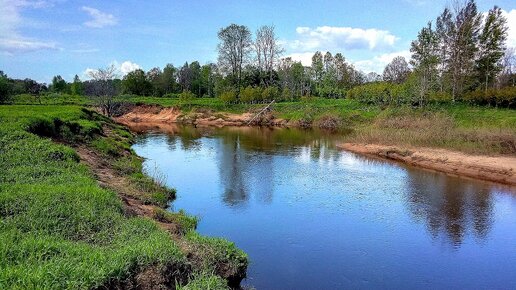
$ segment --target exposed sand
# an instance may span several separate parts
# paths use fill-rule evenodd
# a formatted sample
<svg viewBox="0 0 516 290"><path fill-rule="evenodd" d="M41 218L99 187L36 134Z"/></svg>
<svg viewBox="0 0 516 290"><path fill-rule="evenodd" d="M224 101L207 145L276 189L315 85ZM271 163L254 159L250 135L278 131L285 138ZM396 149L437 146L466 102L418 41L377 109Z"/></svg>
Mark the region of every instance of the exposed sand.
<svg viewBox="0 0 516 290"><path fill-rule="evenodd" d="M419 148L410 148L406 149L401 147L371 144L365 144L345 143L338 145L338 147L355 153L385 158L402 162L415 166L438 171L453 175L462 176L516 186L516 158L508 156L493 156L471 155L443 149Z"/></svg>
<svg viewBox="0 0 516 290"><path fill-rule="evenodd" d="M255 113L232 114L234 113L204 111L200 112L190 113L187 115L183 114L179 109L171 107L163 107L152 105L142 105L134 107L124 114L118 117L113 118L116 122L124 124L145 123L165 123L169 124L174 123L182 123L205 126L242 126L249 125L249 121L253 121L252 125L284 126L288 124L284 119L275 118L270 114L264 114L253 120Z"/></svg>

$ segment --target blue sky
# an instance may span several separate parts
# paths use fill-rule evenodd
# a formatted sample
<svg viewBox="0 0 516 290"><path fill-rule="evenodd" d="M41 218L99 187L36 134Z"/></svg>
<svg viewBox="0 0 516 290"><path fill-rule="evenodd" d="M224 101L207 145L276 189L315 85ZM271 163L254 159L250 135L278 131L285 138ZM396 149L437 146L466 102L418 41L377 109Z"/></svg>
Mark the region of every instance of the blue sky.
<svg viewBox="0 0 516 290"><path fill-rule="evenodd" d="M235 23L248 26L253 32L261 25L275 24L277 35L286 50L285 55L307 62L315 50L341 52L361 70L380 72L393 57L399 55L409 57L410 41L414 39L421 27L438 15L450 1L411 0L377 1L368 0L354 1L246 1L83 1L61 0L0 0L0 69L12 77L21 78L29 77L41 82L49 82L53 76L59 74L70 81L76 73L82 78L86 70L106 66L113 62L120 67L122 74L138 67L147 70L154 67L172 63L177 66L187 61L216 62L217 31L222 27ZM486 11L495 4L506 10L510 28L509 45L516 46L516 1L498 0L500 1L477 1L480 11Z"/></svg>

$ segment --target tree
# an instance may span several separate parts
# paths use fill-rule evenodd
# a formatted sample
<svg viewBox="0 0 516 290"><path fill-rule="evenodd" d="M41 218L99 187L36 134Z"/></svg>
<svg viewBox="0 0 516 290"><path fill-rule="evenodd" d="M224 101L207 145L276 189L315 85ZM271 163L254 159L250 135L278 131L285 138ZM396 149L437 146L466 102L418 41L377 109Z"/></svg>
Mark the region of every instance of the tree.
<svg viewBox="0 0 516 290"><path fill-rule="evenodd" d="M217 68L215 64L211 63L209 64L203 65L201 68L201 83L203 90L203 91L208 97L212 97L214 93L215 75Z"/></svg>
<svg viewBox="0 0 516 290"><path fill-rule="evenodd" d="M477 51L477 41L482 17L478 12L474 0L470 0L465 4L458 2L455 3L455 16L452 22L448 23L452 26L448 28L451 34L450 51L449 58L445 61L451 77L451 88L452 100L456 100L466 89L472 85L472 77L475 71L475 55Z"/></svg>
<svg viewBox="0 0 516 290"><path fill-rule="evenodd" d="M397 56L386 66L383 72L383 80L389 82L400 84L404 82L407 78L410 72L408 64L404 57L400 56Z"/></svg>
<svg viewBox="0 0 516 290"><path fill-rule="evenodd" d="M236 79L238 90L240 89L242 74L242 69L247 62L248 62L252 44L251 34L249 30L246 26L234 24L232 24L218 31L218 36L220 40L218 47L219 56L218 57L219 66L227 73L231 74Z"/></svg>
<svg viewBox="0 0 516 290"><path fill-rule="evenodd" d="M256 35L255 48L258 68L261 73L265 73L268 77L268 85L271 85L273 78L274 67L278 62L281 55L284 51L282 47L278 43L278 41L274 31L275 27L273 26L262 26L257 30Z"/></svg>
<svg viewBox="0 0 516 290"><path fill-rule="evenodd" d="M498 74L502 69L500 61L504 55L505 49L505 42L507 38L507 32L508 30L506 18L502 15L502 11L499 7L495 6L488 13L481 33L479 37L479 45L478 58L476 62L477 80L484 84L485 91L487 91L489 84L494 82Z"/></svg>
<svg viewBox="0 0 516 290"><path fill-rule="evenodd" d="M52 91L59 93L63 93L66 92L67 88L67 84L65 80L59 75L55 76L54 76L52 80Z"/></svg>
<svg viewBox="0 0 516 290"><path fill-rule="evenodd" d="M426 101L429 93L432 89L437 75L437 66L439 62L438 52L438 39L436 33L433 31L431 22L429 22L427 26L423 28L418 34L418 38L411 43L411 49L412 55L411 64L413 65L417 81L417 102L421 107Z"/></svg>
<svg viewBox="0 0 516 290"><path fill-rule="evenodd" d="M92 92L95 98L97 106L99 106L105 115L109 117L111 116L115 107L114 97L116 93L116 88L114 84L113 80L116 76L116 67L113 65L108 66L108 67L90 71L89 74L93 81L92 84Z"/></svg>
<svg viewBox="0 0 516 290"><path fill-rule="evenodd" d="M313 74L314 79L316 86L316 88L318 91L321 84L324 73L324 67L323 56L321 52L317 51L312 57L312 62L311 67Z"/></svg>
<svg viewBox="0 0 516 290"><path fill-rule="evenodd" d="M155 67L151 69L146 73L146 80L150 83L151 87L152 95L154 96L161 97L164 93L162 77L162 72L160 68L159 67Z"/></svg>
<svg viewBox="0 0 516 290"><path fill-rule="evenodd" d="M193 75L192 70L188 64L188 62L187 62L179 69L178 74L178 82L181 87L182 91L190 91L193 79Z"/></svg>
<svg viewBox="0 0 516 290"><path fill-rule="evenodd" d="M498 82L500 86L516 86L516 48L507 48L504 53L504 55L501 61L501 65L502 69Z"/></svg>
<svg viewBox="0 0 516 290"><path fill-rule="evenodd" d="M201 97L203 93L202 83L201 76L201 67L198 61L193 61L189 66L191 74L191 91L199 97Z"/></svg>
<svg viewBox="0 0 516 290"><path fill-rule="evenodd" d="M74 95L82 95L83 93L83 86L81 81L78 76L79 75L75 75L73 82L71 85L71 93Z"/></svg>
<svg viewBox="0 0 516 290"><path fill-rule="evenodd" d="M177 69L171 64L167 64L163 70L161 84L164 94L168 94L173 93L178 91L177 76L176 77L177 72Z"/></svg>
<svg viewBox="0 0 516 290"><path fill-rule="evenodd" d="M449 87L450 82L449 77L449 67L451 51L451 44L454 38L454 24L452 19L453 15L451 11L447 8L445 8L441 15L437 18L436 23L436 29L435 33L438 38L439 54L438 76L439 84L440 91L442 92Z"/></svg>
<svg viewBox="0 0 516 290"><path fill-rule="evenodd" d="M152 85L147 79L145 73L142 69L137 69L130 72L123 78L122 83L125 92L131 94L143 96L147 96L151 94L152 90Z"/></svg>
<svg viewBox="0 0 516 290"><path fill-rule="evenodd" d="M328 51L324 56L323 60L324 66L324 72L322 82L322 91L318 94L325 97L338 97L337 92L337 73L336 69L335 60L332 54Z"/></svg>
<svg viewBox="0 0 516 290"><path fill-rule="evenodd" d="M8 76L2 71L0 71L0 103L4 103L8 101L11 95L12 91L12 85L9 80Z"/></svg>
<svg viewBox="0 0 516 290"><path fill-rule="evenodd" d="M366 82L370 83L373 82L380 82L382 80L382 76L375 72L369 72L366 76Z"/></svg>

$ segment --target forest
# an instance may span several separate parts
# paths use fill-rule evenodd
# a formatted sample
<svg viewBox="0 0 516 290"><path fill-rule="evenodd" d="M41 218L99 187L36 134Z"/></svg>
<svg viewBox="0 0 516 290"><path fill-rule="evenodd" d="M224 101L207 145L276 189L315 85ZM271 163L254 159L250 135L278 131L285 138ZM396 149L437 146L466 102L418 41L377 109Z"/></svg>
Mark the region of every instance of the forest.
<svg viewBox="0 0 516 290"><path fill-rule="evenodd" d="M515 49L506 45L508 26L500 8L495 6L484 14L478 11L475 1L471 0L451 8L445 8L439 16L420 30L410 49L413 56L408 60L401 56L395 57L385 68L382 74L361 72L339 52L315 52L310 66L306 66L290 57L283 57L285 51L278 40L274 26L261 26L253 36L249 28L243 25L232 24L219 30L218 63L201 64L197 61L186 62L181 66L166 64L163 69L157 67L147 70L137 69L120 78L114 65L90 72L87 80L82 81L77 74L72 82L68 82L59 75L54 76L50 84L42 84L30 79L10 79L5 72L0 72L0 101L8 102L11 95L30 94L35 96L62 93L83 96L110 96L129 95L148 96L186 100L198 98L219 98L226 104L295 101L310 97L355 99L364 103L382 105L408 104L414 106L423 106L429 103L442 103L463 102L471 104L513 108L516 103L516 56Z"/></svg>

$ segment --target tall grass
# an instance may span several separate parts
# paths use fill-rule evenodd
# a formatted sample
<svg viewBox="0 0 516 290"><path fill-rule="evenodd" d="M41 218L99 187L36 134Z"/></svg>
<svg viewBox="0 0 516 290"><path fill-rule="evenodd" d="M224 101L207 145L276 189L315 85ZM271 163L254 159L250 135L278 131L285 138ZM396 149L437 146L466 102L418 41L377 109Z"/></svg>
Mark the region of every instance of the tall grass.
<svg viewBox="0 0 516 290"><path fill-rule="evenodd" d="M362 127L356 130L354 134L347 138L348 142L412 146L433 147L457 150L469 153L482 154L503 154L516 155L516 133L514 128L497 127L485 127L479 126L476 128L461 126L460 121L445 112L420 111L410 112L405 112L393 114L382 114L370 125Z"/></svg>
<svg viewBox="0 0 516 290"><path fill-rule="evenodd" d="M186 263L186 259L169 235L161 230L151 221L140 218L129 218L124 216L121 202L114 193L99 187L85 166L78 162L78 157L72 149L26 131L38 120L60 120L64 122L78 122L95 127L94 121L78 107L69 106L57 107L0 106L0 289L26 288L41 289L87 289L100 286L114 279L123 279L142 268L158 263Z"/></svg>
<svg viewBox="0 0 516 290"><path fill-rule="evenodd" d="M206 250L195 255L211 262L226 257L219 262L229 269L239 269L244 276L248 258L231 243L213 242L220 240L199 236L198 240L179 243L150 219L126 216L121 202L115 193L99 186L87 167L79 162L79 157L72 148L54 142L48 136L65 144L74 143L90 146L105 158L106 162L121 174L128 177L138 188L139 198L148 199L149 203L164 207L175 195L175 191L163 188L165 177L161 174L151 171L149 176L142 173L142 162L129 148L128 139L132 136L104 117L78 106L13 105L0 107L0 289L86 289L108 287L124 287L125 283L135 286L133 279L152 269L161 269L169 287L177 287L191 280L186 289L197 289L204 286L225 287L225 280L215 276L200 264L192 267L191 257L184 255L184 245ZM175 214L155 206L154 218L163 222L172 222L178 225L181 236L194 230L198 220L181 212ZM101 131L107 126L112 133L106 135Z"/></svg>

